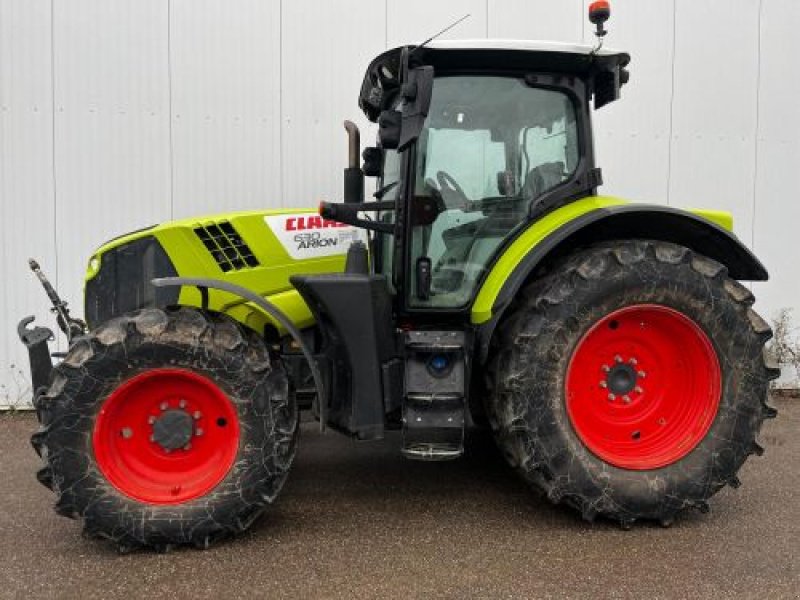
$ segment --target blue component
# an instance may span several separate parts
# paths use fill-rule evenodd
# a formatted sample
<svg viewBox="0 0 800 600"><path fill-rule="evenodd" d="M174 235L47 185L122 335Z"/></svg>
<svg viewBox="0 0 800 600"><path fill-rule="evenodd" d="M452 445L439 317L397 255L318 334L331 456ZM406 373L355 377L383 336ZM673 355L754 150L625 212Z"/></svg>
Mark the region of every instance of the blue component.
<svg viewBox="0 0 800 600"><path fill-rule="evenodd" d="M440 355L435 355L430 359L429 363L431 368L435 371L440 372L445 370L448 366L449 362L446 356Z"/></svg>

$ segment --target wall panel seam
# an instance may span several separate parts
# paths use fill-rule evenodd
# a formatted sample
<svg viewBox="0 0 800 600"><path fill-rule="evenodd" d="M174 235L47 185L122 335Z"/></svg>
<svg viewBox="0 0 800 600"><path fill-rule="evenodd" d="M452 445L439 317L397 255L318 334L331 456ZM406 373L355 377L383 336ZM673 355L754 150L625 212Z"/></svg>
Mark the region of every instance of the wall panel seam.
<svg viewBox="0 0 800 600"><path fill-rule="evenodd" d="M672 159L674 139L673 138L674 116L675 83L676 79L677 35L677 12L678 0L673 0L673 20L671 68L670 94L669 105L669 115L667 167L667 179L666 183L667 187L666 200L666 205L671 205L671 191Z"/></svg>
<svg viewBox="0 0 800 600"><path fill-rule="evenodd" d="M167 65L168 87L168 130L169 150L168 154L169 166L170 196L169 200L170 204L169 218L174 219L174 191L175 187L174 170L173 106L173 87L172 42L171 34L172 28L172 0L167 0Z"/></svg>
<svg viewBox="0 0 800 600"><path fill-rule="evenodd" d="M57 206L58 192L56 158L56 122L57 114L56 91L56 64L55 33L55 0L51 0L50 5L50 73L51 95L51 162L53 209L53 230L52 235L54 254L54 263L52 268L53 278L57 290L59 285L59 258L58 213Z"/></svg>
<svg viewBox="0 0 800 600"><path fill-rule="evenodd" d="M280 207L286 207L285 178L283 170L284 136L283 132L284 124L283 99L284 89L283 74L283 0L278 3L279 39L279 62L278 67L279 75L278 80L279 84L278 105L279 124L278 131L279 142L278 155L278 173L279 183Z"/></svg>
<svg viewBox="0 0 800 600"><path fill-rule="evenodd" d="M755 115L754 154L754 167L751 206L752 213L751 224L751 237L750 244L754 253L756 249L756 240L755 236L757 212L757 197L759 173L759 152L760 118L761 85L762 53L762 24L763 0L759 0L757 26L757 55L756 90Z"/></svg>

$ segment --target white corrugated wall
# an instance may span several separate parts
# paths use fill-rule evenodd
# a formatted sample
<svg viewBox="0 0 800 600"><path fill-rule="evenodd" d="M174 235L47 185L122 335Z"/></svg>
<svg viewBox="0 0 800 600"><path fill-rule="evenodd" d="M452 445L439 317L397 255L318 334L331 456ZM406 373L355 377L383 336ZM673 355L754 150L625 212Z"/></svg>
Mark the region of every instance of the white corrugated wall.
<svg viewBox="0 0 800 600"><path fill-rule="evenodd" d="M340 121L349 117L367 127L355 104L361 77L369 59L386 47L421 40L467 12L472 16L445 37L499 37L592 42L584 0L273 0L0 0L0 222L2 226L0 306L0 405L25 405L30 397L24 353L14 330L20 316L35 313L48 322L45 297L25 266L28 256L37 256L64 296L80 311L82 277L87 256L109 236L174 217L239 208L315 205L320 198L338 198L346 145ZM632 52L631 83L623 90L624 100L599 111L596 120L598 162L604 168L605 192L638 200L732 209L738 235L765 261L773 281L755 286L761 312L769 316L782 307L800 307L800 284L792 244L800 213L794 177L800 164L800 71L793 51L800 4L792 0L615 0L607 44Z"/></svg>

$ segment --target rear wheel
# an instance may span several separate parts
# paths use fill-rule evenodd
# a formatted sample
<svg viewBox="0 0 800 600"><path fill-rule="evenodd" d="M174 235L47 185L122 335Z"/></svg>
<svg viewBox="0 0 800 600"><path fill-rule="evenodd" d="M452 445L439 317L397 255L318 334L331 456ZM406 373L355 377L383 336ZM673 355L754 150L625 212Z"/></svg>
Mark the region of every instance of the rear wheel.
<svg viewBox="0 0 800 600"><path fill-rule="evenodd" d="M276 497L286 478L296 447L297 413L282 366L272 362L262 340L230 320L189 309L166 311L149 309L111 320L74 344L64 361L56 368L51 388L35 402L42 426L32 441L46 463L38 478L57 493L56 512L83 519L87 533L112 540L122 547L149 546L159 549L188 543L203 547L217 539L244 531Z"/></svg>
<svg viewBox="0 0 800 600"><path fill-rule="evenodd" d="M555 501L575 506L589 521L600 513L628 525L637 519L655 519L667 524L685 507L707 508L706 500L726 484L738 486L737 472L749 454L762 452L755 439L764 419L775 414L766 404L769 380L777 374L763 363L763 346L772 334L768 326L750 307L754 299L748 290L728 277L724 266L679 246L660 242L630 241L595 247L567 258L546 277L529 285L497 333L489 369L488 413L502 451L528 482Z"/></svg>

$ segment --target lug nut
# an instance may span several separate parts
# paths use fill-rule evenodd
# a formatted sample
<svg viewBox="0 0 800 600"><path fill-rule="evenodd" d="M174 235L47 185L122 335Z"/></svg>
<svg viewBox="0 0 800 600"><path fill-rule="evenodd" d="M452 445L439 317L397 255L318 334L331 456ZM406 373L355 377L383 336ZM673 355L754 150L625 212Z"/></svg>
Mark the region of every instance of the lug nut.
<svg viewBox="0 0 800 600"><path fill-rule="evenodd" d="M620 363L624 362L623 361L622 357L620 355L616 355L614 358L615 362Z"/></svg>
<svg viewBox="0 0 800 600"><path fill-rule="evenodd" d="M195 435L198 436L202 436L203 434L204 433L202 428L197 428L195 432Z"/></svg>
<svg viewBox="0 0 800 600"><path fill-rule="evenodd" d="M187 402L185 399L181 399L179 402L179 407L183 409L184 408L187 406Z"/></svg>
<svg viewBox="0 0 800 600"><path fill-rule="evenodd" d="M606 381L600 381L599 384L600 387L603 388L607 388L607 384Z"/></svg>
<svg viewBox="0 0 800 600"><path fill-rule="evenodd" d="M624 395L623 398L623 402L626 404L630 404L631 400L631 399L628 395Z"/></svg>
<svg viewBox="0 0 800 600"><path fill-rule="evenodd" d="M646 372L642 370L639 370L637 373L638 376L642 378L645 378L646 376Z"/></svg>
<svg viewBox="0 0 800 600"><path fill-rule="evenodd" d="M640 386L636 386L634 389L635 392L640 394L644 391L643 390Z"/></svg>
<svg viewBox="0 0 800 600"><path fill-rule="evenodd" d="M631 357L628 362L632 365L636 365L638 362L636 358L632 357Z"/></svg>
<svg viewBox="0 0 800 600"><path fill-rule="evenodd" d="M163 402L160 404L160 408L162 411L166 411L168 408L169 407L167 402Z"/></svg>
<svg viewBox="0 0 800 600"><path fill-rule="evenodd" d="M616 398L615 394L611 393L609 393L608 396L608 400L610 401L614 401Z"/></svg>
<svg viewBox="0 0 800 600"><path fill-rule="evenodd" d="M199 420L202 416L201 412L199 411L195 411L193 415L193 417L195 420Z"/></svg>
<svg viewBox="0 0 800 600"><path fill-rule="evenodd" d="M155 437L156 436L152 435L149 437L149 441L151 442L155 442Z"/></svg>
<svg viewBox="0 0 800 600"><path fill-rule="evenodd" d="M604 372L608 372L610 371L610 367L607 365L603 365L601 368L602 371Z"/></svg>

